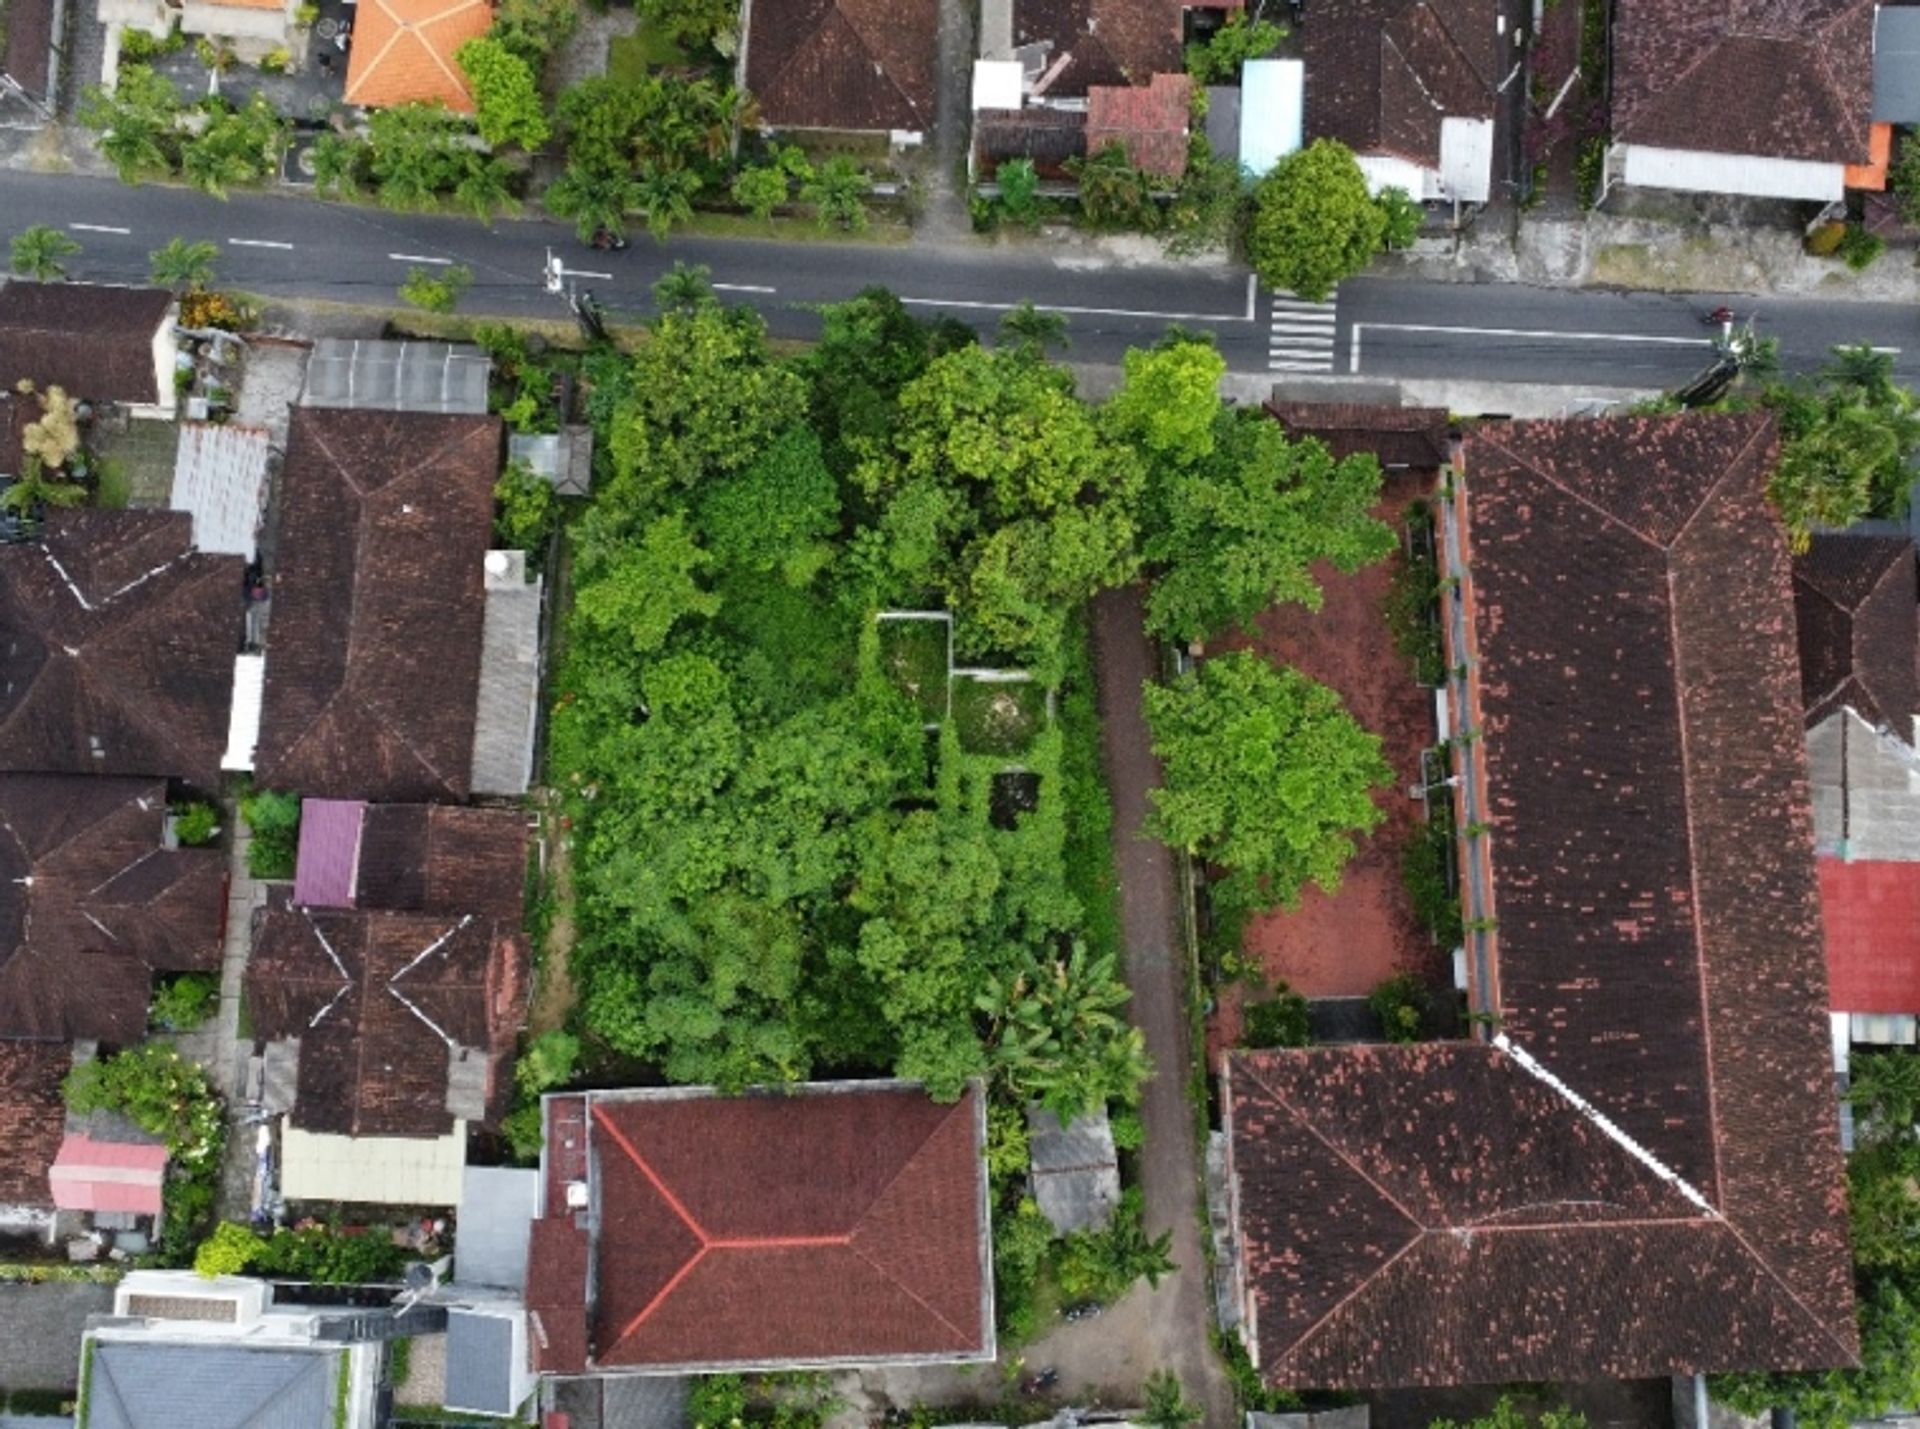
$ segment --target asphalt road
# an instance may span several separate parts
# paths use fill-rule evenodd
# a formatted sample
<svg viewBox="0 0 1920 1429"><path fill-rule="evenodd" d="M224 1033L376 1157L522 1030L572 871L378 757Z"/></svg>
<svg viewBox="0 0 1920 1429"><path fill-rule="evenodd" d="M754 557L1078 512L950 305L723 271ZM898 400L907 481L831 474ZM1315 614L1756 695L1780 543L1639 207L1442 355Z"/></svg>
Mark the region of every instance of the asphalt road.
<svg viewBox="0 0 1920 1429"><path fill-rule="evenodd" d="M1026 299L1067 316L1075 361L1109 363L1175 325L1212 332L1235 372L1532 383L1603 388L1667 386L1698 372L1708 359L1710 335L1699 317L1723 301L1780 340L1788 368L1812 367L1838 342L1864 342L1896 350L1902 376L1920 382L1920 310L1899 306L1716 295L1666 295L1361 278L1343 285L1334 302L1310 304L1257 288L1250 273L1223 265L1096 263L1079 247L933 249L920 246L675 237L662 246L641 236L624 252L595 252L577 244L570 227L530 217L486 227L459 217L402 214L287 195L237 195L225 203L190 190L67 176L0 173L0 237L40 222L66 228L84 247L69 268L76 279L144 282L149 252L175 236L219 242L221 282L276 296L387 303L411 266L467 265L476 277L461 310L495 315L558 316L565 311L541 282L549 248L616 314L647 313L651 284L677 260L706 266L724 296L756 305L777 335L807 337L818 325L807 305L843 299L872 284L887 286L924 314L946 313L989 330L1003 312Z"/></svg>

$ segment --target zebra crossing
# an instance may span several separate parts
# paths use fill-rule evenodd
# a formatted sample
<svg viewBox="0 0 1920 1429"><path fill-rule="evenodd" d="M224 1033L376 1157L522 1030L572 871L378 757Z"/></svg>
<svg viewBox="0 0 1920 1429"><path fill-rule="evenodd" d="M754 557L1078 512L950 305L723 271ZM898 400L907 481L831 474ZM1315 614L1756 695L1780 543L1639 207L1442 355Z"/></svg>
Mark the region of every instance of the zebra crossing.
<svg viewBox="0 0 1920 1429"><path fill-rule="evenodd" d="M1270 310L1269 370L1281 372L1327 373L1334 371L1336 332L1336 294L1323 302L1311 302L1284 291L1273 294Z"/></svg>

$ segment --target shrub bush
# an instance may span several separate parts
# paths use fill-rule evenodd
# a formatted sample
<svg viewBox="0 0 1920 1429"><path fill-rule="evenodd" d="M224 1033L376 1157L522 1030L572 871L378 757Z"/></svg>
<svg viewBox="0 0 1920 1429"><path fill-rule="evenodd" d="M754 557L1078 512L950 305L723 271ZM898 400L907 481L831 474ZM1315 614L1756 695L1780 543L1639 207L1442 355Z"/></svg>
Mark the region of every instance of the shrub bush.
<svg viewBox="0 0 1920 1429"><path fill-rule="evenodd" d="M1249 1048L1296 1048L1308 1046L1311 1042L1308 1001L1282 982L1272 998L1245 1006L1241 1044Z"/></svg>
<svg viewBox="0 0 1920 1429"><path fill-rule="evenodd" d="M1885 249L1884 241L1878 235L1868 232L1861 224L1849 223L1845 228L1837 254L1850 270L1862 271L1873 264Z"/></svg>
<svg viewBox="0 0 1920 1429"><path fill-rule="evenodd" d="M1805 249L1810 255L1818 257L1830 257L1835 255L1847 238L1847 225L1837 222L1827 222L1817 226L1806 236Z"/></svg>
<svg viewBox="0 0 1920 1429"><path fill-rule="evenodd" d="M296 794L274 791L256 791L240 800L240 811L253 837L247 852L248 873L256 879L285 879L293 876L297 857L300 800Z"/></svg>
<svg viewBox="0 0 1920 1429"><path fill-rule="evenodd" d="M175 1032L191 1031L201 1026L217 1010L219 999L219 981L214 975L191 973L172 978L155 994L150 1011L150 1021L158 1027Z"/></svg>
<svg viewBox="0 0 1920 1429"><path fill-rule="evenodd" d="M1400 973L1380 984L1369 997L1369 1007L1381 1021L1387 1041L1402 1044L1420 1041L1425 1034L1427 1015L1430 1009L1429 993L1423 983L1411 973Z"/></svg>
<svg viewBox="0 0 1920 1429"><path fill-rule="evenodd" d="M175 836L180 844L190 847L200 847L212 843L219 833L219 813L212 805L202 802L192 802L175 809Z"/></svg>

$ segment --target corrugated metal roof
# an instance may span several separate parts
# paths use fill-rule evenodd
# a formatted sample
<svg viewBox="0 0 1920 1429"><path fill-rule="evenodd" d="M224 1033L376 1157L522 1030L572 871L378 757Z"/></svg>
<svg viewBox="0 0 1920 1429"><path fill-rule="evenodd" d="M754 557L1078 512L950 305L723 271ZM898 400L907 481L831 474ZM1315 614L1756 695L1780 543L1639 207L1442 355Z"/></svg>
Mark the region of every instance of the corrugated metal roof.
<svg viewBox="0 0 1920 1429"><path fill-rule="evenodd" d="M239 555L251 561L257 553L256 538L263 511L269 451L269 435L264 429L186 421L180 428L170 506L192 514L194 545L203 552Z"/></svg>
<svg viewBox="0 0 1920 1429"><path fill-rule="evenodd" d="M457 1284L486 1286L518 1291L525 1281L530 1229L536 1214L539 1191L539 1172L531 1168L469 1166L465 1167L458 1213L459 1234L453 1275Z"/></svg>
<svg viewBox="0 0 1920 1429"><path fill-rule="evenodd" d="M531 781L539 679L539 630L542 583L526 581L524 552L496 551L487 555L480 678L476 707L470 788L474 794L524 795Z"/></svg>
<svg viewBox="0 0 1920 1429"><path fill-rule="evenodd" d="M83 1133L66 1136L49 1174L54 1203L59 1209L98 1212L123 1212L138 1215L158 1215L161 1210L161 1189L167 1154L164 1147L97 1141Z"/></svg>
<svg viewBox="0 0 1920 1429"><path fill-rule="evenodd" d="M1818 862L1831 1006L1838 1013L1920 1013L1920 862L1850 862L1822 857Z"/></svg>
<svg viewBox="0 0 1920 1429"><path fill-rule="evenodd" d="M289 1200L325 1200L410 1206L456 1207L460 1199L466 1147L466 1123L456 1120L453 1131L441 1138L391 1137L361 1137L305 1132L285 1122L282 1132L282 1191Z"/></svg>
<svg viewBox="0 0 1920 1429"><path fill-rule="evenodd" d="M1239 161L1243 170L1257 176L1264 176L1280 159L1302 148L1304 121L1304 62L1290 59L1248 60L1242 67L1239 134Z"/></svg>
<svg viewBox="0 0 1920 1429"><path fill-rule="evenodd" d="M1885 123L1920 124L1920 6L1880 5L1876 19L1874 50L1873 120Z"/></svg>
<svg viewBox="0 0 1920 1429"><path fill-rule="evenodd" d="M514 1337L512 1321L504 1316L453 1309L448 1314L444 1400L446 1408L505 1416L518 1408L513 1396L514 1380L512 1354ZM467 1233L464 1220L461 1225L462 1238Z"/></svg>
<svg viewBox="0 0 1920 1429"><path fill-rule="evenodd" d="M294 901L303 906L349 908L355 906L356 878L366 803L354 800L307 799L302 802L295 881Z"/></svg>
<svg viewBox="0 0 1920 1429"><path fill-rule="evenodd" d="M323 339L315 344L307 372L307 383L301 401L306 406L472 415L486 415L490 358L478 348L441 343L370 340Z"/></svg>

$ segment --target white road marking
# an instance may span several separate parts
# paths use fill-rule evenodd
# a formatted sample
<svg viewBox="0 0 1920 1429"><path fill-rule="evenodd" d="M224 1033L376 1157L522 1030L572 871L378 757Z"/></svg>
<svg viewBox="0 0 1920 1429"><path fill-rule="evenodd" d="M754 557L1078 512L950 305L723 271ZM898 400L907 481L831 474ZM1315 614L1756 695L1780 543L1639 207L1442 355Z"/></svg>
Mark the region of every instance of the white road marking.
<svg viewBox="0 0 1920 1429"><path fill-rule="evenodd" d="M1668 345L1711 346L1714 339L1650 334L1588 332L1557 330L1538 330L1381 322L1369 322L1363 326L1383 331L1419 332L1504 338L1540 339L1575 341L1603 341Z"/></svg>
<svg viewBox="0 0 1920 1429"><path fill-rule="evenodd" d="M1257 275L1250 273L1248 280L1246 320L1250 322L1256 320L1258 283Z"/></svg>
<svg viewBox="0 0 1920 1429"><path fill-rule="evenodd" d="M609 281L613 281L613 276L609 273L587 271L564 267L563 272L566 277L577 277Z"/></svg>
<svg viewBox="0 0 1920 1429"><path fill-rule="evenodd" d="M1897 357L1901 355L1902 349L1898 347L1884 346L1874 346L1869 349L1875 353Z"/></svg>
<svg viewBox="0 0 1920 1429"><path fill-rule="evenodd" d="M1349 367L1349 373L1358 373L1360 369L1361 351L1361 332L1363 324L1355 322L1350 329Z"/></svg>
<svg viewBox="0 0 1920 1429"><path fill-rule="evenodd" d="M295 246L290 242L233 238L229 237L226 241L230 246L254 247L281 250L291 250Z"/></svg>
<svg viewBox="0 0 1920 1429"><path fill-rule="evenodd" d="M776 293L777 289L769 286L746 284L732 284L715 282L710 285L716 291L738 292L770 295Z"/></svg>
<svg viewBox="0 0 1920 1429"><path fill-rule="evenodd" d="M1100 308L1047 303L1039 305L1046 311L1071 315L1106 316L1155 320L1217 323L1242 322L1251 320L1240 314L1215 314ZM898 300L905 305L1006 312L1022 307L1022 303L938 299L919 297L902 297Z"/></svg>
<svg viewBox="0 0 1920 1429"><path fill-rule="evenodd" d="M1332 373L1335 367L1338 318L1336 293L1321 301L1307 300L1289 292L1276 291L1269 301L1269 371Z"/></svg>
<svg viewBox="0 0 1920 1429"><path fill-rule="evenodd" d="M70 230L110 234L126 236L130 234L131 230L125 227L79 223L71 223L66 225Z"/></svg>
<svg viewBox="0 0 1920 1429"><path fill-rule="evenodd" d="M398 253L389 253L387 256L390 260L439 266L449 266L453 260L443 257Z"/></svg>

